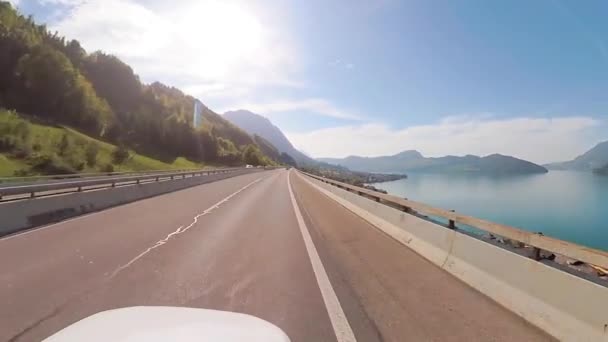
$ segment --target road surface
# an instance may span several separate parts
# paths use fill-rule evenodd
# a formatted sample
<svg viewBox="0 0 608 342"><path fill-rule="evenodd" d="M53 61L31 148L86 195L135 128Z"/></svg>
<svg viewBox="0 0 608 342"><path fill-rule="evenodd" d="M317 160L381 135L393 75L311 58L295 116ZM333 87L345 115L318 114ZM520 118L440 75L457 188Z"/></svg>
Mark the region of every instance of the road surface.
<svg viewBox="0 0 608 342"><path fill-rule="evenodd" d="M271 322L283 329L293 341L462 341L550 341L548 336L376 229L321 193L294 171L276 170L240 176L136 202L12 236L0 240L0 341L39 341L70 324L99 311L127 306L148 305L186 306L233 311L251 314Z"/></svg>

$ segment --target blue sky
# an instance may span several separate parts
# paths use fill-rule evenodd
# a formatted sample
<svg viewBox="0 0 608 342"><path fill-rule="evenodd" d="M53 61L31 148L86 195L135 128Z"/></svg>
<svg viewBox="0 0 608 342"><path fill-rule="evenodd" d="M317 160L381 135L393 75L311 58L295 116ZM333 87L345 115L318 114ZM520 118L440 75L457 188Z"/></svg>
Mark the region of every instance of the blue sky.
<svg viewBox="0 0 608 342"><path fill-rule="evenodd" d="M157 80L180 87L217 111L245 108L266 116L279 126L298 147L315 156L378 155L395 153L407 149L418 149L425 155L505 153L541 163L572 158L607 137L605 124L608 98L608 2L598 0L581 2L552 0L520 1L438 1L346 0L342 1L300 0L253 1L180 0L169 2L158 0L20 0L17 4L24 13L31 14L68 37L78 39L90 51L100 49L116 54L132 65L145 82Z"/></svg>

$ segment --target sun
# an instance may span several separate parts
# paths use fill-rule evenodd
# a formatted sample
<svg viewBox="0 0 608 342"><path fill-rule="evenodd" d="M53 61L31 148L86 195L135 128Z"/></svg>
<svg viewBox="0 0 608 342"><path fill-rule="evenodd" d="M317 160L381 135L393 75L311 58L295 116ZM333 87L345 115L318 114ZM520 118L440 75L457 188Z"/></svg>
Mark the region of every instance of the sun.
<svg viewBox="0 0 608 342"><path fill-rule="evenodd" d="M172 24L173 32L171 36L180 40L179 44L192 56L191 67L209 77L220 77L252 59L262 51L264 46L264 29L258 18L244 7L223 1L211 1L199 1L194 5L184 9Z"/></svg>

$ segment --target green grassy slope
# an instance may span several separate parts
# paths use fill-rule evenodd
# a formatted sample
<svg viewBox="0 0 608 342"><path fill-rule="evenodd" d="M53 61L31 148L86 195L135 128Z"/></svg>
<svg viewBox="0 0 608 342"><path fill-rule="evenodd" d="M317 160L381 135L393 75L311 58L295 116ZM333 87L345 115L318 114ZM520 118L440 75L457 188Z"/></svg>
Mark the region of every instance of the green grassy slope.
<svg viewBox="0 0 608 342"><path fill-rule="evenodd" d="M177 158L170 164L131 152L128 158L120 164L113 160L113 154L117 146L95 139L69 128L60 126L50 126L39 123L35 123L13 112L0 109L0 178L19 174L24 175L50 173L37 166L43 158L51 159L57 164L65 167L66 171L81 172L95 172L106 171L110 168L116 171L139 171L201 168L202 164L192 162L184 158ZM86 149L92 145L96 146L98 151L93 165L86 164ZM61 146L65 138L68 142L62 154Z"/></svg>
<svg viewBox="0 0 608 342"><path fill-rule="evenodd" d="M6 177L13 176L16 171L21 170L28 167L27 164L19 160L12 159L4 154L0 153L0 177Z"/></svg>

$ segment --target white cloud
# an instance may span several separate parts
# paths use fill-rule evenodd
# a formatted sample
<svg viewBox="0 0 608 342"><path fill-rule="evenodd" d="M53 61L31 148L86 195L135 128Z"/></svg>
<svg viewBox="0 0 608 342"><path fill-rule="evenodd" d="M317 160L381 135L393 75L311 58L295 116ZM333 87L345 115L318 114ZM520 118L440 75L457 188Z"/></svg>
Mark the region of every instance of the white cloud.
<svg viewBox="0 0 608 342"><path fill-rule="evenodd" d="M355 68L355 64L351 62L347 62L340 59L336 59L336 60L329 62L328 65L332 67L338 68L349 69L353 69Z"/></svg>
<svg viewBox="0 0 608 342"><path fill-rule="evenodd" d="M241 0L184 0L173 2L168 6L162 2L126 0L40 0L49 3L71 5L69 12L50 25L52 30L57 30L68 37L78 39L88 51L101 50L116 55L132 66L145 81L159 80L180 87L187 87L198 92L192 94L204 100L207 95L220 96L231 94L233 90L250 91L259 86L295 86L299 84L294 78L300 69L297 56L288 38L268 20L261 20L262 16L257 15L258 8L252 8L248 3Z"/></svg>
<svg viewBox="0 0 608 342"><path fill-rule="evenodd" d="M460 155L470 154L483 155L498 153L509 155L539 163L544 163L571 159L593 146L603 123L593 118L572 116L556 118L527 118L495 119L463 117L447 118L436 124L414 126L399 130L394 130L383 124L366 124L323 129L307 133L287 133L288 137L295 146L307 151L317 157L344 157L350 155L373 156L394 154L406 150L415 149L427 156Z"/></svg>
<svg viewBox="0 0 608 342"><path fill-rule="evenodd" d="M38 0L41 4L46 5L56 5L56 4L68 6L73 6L80 5L86 2L88 0Z"/></svg>
<svg viewBox="0 0 608 342"><path fill-rule="evenodd" d="M226 111L232 109L246 109L264 115L271 115L277 113L281 113L297 111L305 111L314 113L319 115L336 118L350 120L359 121L363 120L358 114L340 109L330 102L321 98L306 98L308 99L294 100L281 100L265 103L251 103L234 106L222 111Z"/></svg>

